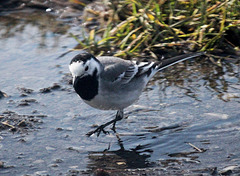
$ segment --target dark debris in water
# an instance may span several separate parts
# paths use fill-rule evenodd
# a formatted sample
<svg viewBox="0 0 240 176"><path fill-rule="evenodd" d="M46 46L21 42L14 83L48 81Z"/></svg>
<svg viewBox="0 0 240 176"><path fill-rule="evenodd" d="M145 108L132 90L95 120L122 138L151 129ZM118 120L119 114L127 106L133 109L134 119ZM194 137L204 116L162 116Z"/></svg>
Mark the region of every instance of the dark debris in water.
<svg viewBox="0 0 240 176"><path fill-rule="evenodd" d="M5 98L9 96L4 92L0 91L0 99L3 98Z"/></svg>
<svg viewBox="0 0 240 176"><path fill-rule="evenodd" d="M5 169L14 168L16 166L8 165L3 161L0 161L0 169Z"/></svg>
<svg viewBox="0 0 240 176"><path fill-rule="evenodd" d="M128 169L120 170L108 169L98 168L93 171L91 170L82 171L74 169L68 171L68 176L92 175L95 176L109 176L107 175L116 176L120 175L122 176L126 176L147 175L160 175L164 176L171 175L199 175L224 176L231 175L235 176L240 174L240 167L238 166L230 166L222 169L215 167L210 167L194 169L189 168L184 170L182 162L175 165L173 165L169 167L161 167L149 168L139 169L141 168L135 169Z"/></svg>
<svg viewBox="0 0 240 176"><path fill-rule="evenodd" d="M33 93L34 91L31 89L23 87L19 87L17 88L21 93L22 94L19 96L24 97L28 96L28 95Z"/></svg>
<svg viewBox="0 0 240 176"><path fill-rule="evenodd" d="M17 88L21 93L26 94L30 94L34 91L33 90L28 88L23 87L19 87Z"/></svg>
<svg viewBox="0 0 240 176"><path fill-rule="evenodd" d="M39 90L41 94L42 93L48 93L52 91L53 90L58 90L62 87L57 83L54 83L53 86L47 87L48 88L43 88Z"/></svg>
<svg viewBox="0 0 240 176"><path fill-rule="evenodd" d="M28 106L33 103L37 103L37 100L35 99L30 98L28 99L23 99L19 102L18 106Z"/></svg>
<svg viewBox="0 0 240 176"><path fill-rule="evenodd" d="M38 128L38 124L39 125L43 123L42 120L43 117L46 117L46 115L39 114L29 115L20 115L15 112L9 111L5 111L1 114L0 115L0 131L7 130L9 130L13 132L26 132L29 130Z"/></svg>
<svg viewBox="0 0 240 176"><path fill-rule="evenodd" d="M72 77L70 73L68 73L64 74L64 76L62 78L61 82L67 84L68 85L72 85Z"/></svg>

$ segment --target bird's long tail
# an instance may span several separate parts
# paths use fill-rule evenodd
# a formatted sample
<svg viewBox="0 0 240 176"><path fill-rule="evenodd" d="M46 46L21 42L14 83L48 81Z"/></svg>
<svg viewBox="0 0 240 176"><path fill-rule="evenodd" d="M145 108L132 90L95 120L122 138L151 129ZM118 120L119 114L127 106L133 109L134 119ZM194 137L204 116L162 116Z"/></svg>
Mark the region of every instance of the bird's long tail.
<svg viewBox="0 0 240 176"><path fill-rule="evenodd" d="M204 55L204 52L197 52L195 53L191 53L185 54L178 56L167 59L164 59L158 62L159 63L153 62L144 62L136 63L138 66L138 70L136 74L138 76L146 74L148 78L149 79L154 76L157 72L166 68L173 65L186 60L189 59L203 55Z"/></svg>
<svg viewBox="0 0 240 176"><path fill-rule="evenodd" d="M178 56L173 57L168 59L164 59L160 61L157 65L157 71L163 70L164 69L168 67L183 61L196 57L200 56L205 54L205 52L197 52L195 53L189 53Z"/></svg>

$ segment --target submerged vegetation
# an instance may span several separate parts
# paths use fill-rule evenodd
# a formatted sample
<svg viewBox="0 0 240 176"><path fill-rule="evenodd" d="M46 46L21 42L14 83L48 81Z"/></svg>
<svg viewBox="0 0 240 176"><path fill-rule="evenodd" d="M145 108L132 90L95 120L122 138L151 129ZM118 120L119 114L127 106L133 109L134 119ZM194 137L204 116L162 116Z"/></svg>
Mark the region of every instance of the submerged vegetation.
<svg viewBox="0 0 240 176"><path fill-rule="evenodd" d="M240 44L240 1L236 0L215 0L211 1L207 0L200 1L194 0L131 0L113 0L105 3L104 8L102 2L85 6L85 11L83 15L83 21L89 34L79 35L71 34L79 43L80 49L88 49L97 54L106 54L110 53L115 55L124 57L129 56L140 56L147 55L156 58L167 50L170 51L182 52L186 50L191 51L206 51L238 55Z"/></svg>

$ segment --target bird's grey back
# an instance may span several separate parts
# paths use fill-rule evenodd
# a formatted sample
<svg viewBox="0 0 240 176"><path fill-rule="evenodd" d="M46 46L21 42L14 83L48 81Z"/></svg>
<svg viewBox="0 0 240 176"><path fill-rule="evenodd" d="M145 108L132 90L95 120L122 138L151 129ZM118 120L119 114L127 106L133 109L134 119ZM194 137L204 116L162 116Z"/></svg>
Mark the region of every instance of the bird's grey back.
<svg viewBox="0 0 240 176"><path fill-rule="evenodd" d="M121 59L117 57L111 56L101 56L96 58L101 62L104 67L104 71L102 73L101 77L107 80L112 81L113 81L118 78L119 75L126 71L133 63L130 61Z"/></svg>

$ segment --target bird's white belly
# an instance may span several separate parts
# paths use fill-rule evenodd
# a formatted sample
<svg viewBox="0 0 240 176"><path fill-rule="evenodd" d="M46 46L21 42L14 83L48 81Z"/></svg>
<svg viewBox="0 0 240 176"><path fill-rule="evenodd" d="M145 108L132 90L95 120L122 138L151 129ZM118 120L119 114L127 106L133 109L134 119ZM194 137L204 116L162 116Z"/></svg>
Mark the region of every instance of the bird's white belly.
<svg viewBox="0 0 240 176"><path fill-rule="evenodd" d="M87 103L87 104L95 108L105 110L118 110L123 109L129 106L135 102L138 98L141 93L141 91L137 90L135 91L123 94L113 93L105 93L101 92L90 101L83 100Z"/></svg>

